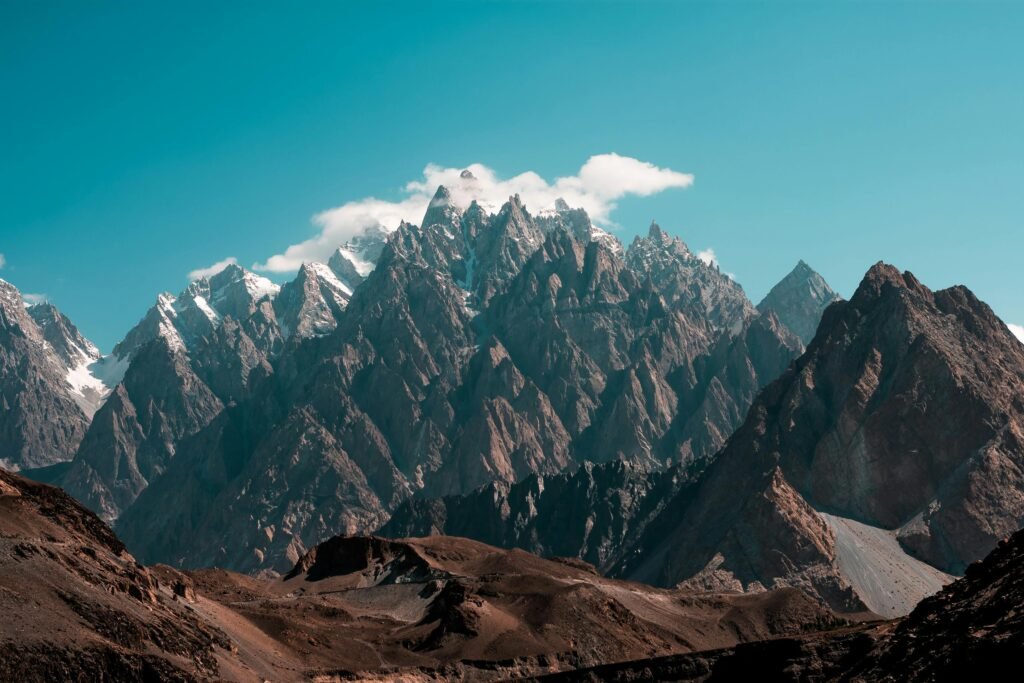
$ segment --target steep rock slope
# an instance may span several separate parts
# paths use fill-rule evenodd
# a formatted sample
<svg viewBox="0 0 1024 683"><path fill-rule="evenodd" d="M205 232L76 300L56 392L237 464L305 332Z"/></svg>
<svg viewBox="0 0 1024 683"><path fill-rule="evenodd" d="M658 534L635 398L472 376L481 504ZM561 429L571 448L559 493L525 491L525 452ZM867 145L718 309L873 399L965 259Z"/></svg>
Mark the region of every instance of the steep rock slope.
<svg viewBox="0 0 1024 683"><path fill-rule="evenodd" d="M88 426L88 420L68 379L68 366L60 352L65 349L52 345L48 339L58 342L57 319L41 328L29 313L20 292L11 284L0 279L0 466L17 469L47 466L71 459Z"/></svg>
<svg viewBox="0 0 1024 683"><path fill-rule="evenodd" d="M1024 449L1021 438L1024 410L1024 348L990 310L962 286L932 293L911 275L880 263L871 269L850 301L831 306L806 354L759 396L743 425L695 486L679 492L617 572L658 583L758 589L778 585L799 585L837 606L856 610L866 596L857 596L839 567L835 532L817 510L892 531L906 552L942 570L958 574L1024 520Z"/></svg>
<svg viewBox="0 0 1024 683"><path fill-rule="evenodd" d="M170 346L162 336L138 350L124 378L97 413L72 462L59 481L69 492L109 521L115 519L123 508L131 504L146 486L166 470L176 451L178 441L206 426L223 407L222 403L192 370L183 350Z"/></svg>
<svg viewBox="0 0 1024 683"><path fill-rule="evenodd" d="M382 536L399 538L438 535L467 537L500 547L523 549L542 556L574 557L592 564L602 571L610 568L619 558L618 553L630 543L660 511L660 504L671 497L688 477L678 466L656 473L628 461L614 461L604 464L585 463L574 471L549 476L533 475L516 484L492 483L467 494L430 498L417 497L403 502L378 532Z"/></svg>
<svg viewBox="0 0 1024 683"><path fill-rule="evenodd" d="M222 631L205 623L175 597L173 584L162 584L151 571L138 565L111 531L95 516L58 489L35 483L0 470L0 601L6 618L0 626L0 679L14 681L93 680L134 681L153 680L186 681L213 679L219 671L218 655L229 656L230 643Z"/></svg>
<svg viewBox="0 0 1024 683"><path fill-rule="evenodd" d="M701 260L679 238L671 236L653 221L646 237L636 236L625 255L626 262L636 273L649 277L669 305L683 311L688 317L707 320L716 330L738 332L743 322L755 314L753 306L744 294L741 286L714 266Z"/></svg>
<svg viewBox="0 0 1024 683"><path fill-rule="evenodd" d="M840 299L839 295L831 289L823 277L801 260L789 274L773 287L757 307L761 313L773 312L783 324L800 337L804 344L809 344L813 338L825 309L833 302Z"/></svg>
<svg viewBox="0 0 1024 683"><path fill-rule="evenodd" d="M672 461L699 461L711 455L739 421L758 388L780 372L802 347L772 316L750 316L732 336L666 305L660 294L598 239L584 212L564 208L536 221L514 196L497 214L487 215L476 203L463 210L440 187L420 226L404 223L389 236L373 270L354 291L329 333L291 342L273 361L274 373L193 437L182 436L166 475L125 512L117 527L142 558L185 566L213 564L252 571L281 571L326 534L374 530L401 501L416 492L431 496L465 493L494 481L511 484L535 474L552 476L583 461L629 460L659 470ZM314 269L305 269L305 281L313 283ZM538 244L528 257L522 249Z"/></svg>
<svg viewBox="0 0 1024 683"><path fill-rule="evenodd" d="M44 341L60 360L64 368L67 381L71 388L72 395L87 418L91 419L109 393L111 388L100 370L102 355L94 344L84 337L74 324L53 305L49 303L41 303L29 307L27 311L42 332Z"/></svg>

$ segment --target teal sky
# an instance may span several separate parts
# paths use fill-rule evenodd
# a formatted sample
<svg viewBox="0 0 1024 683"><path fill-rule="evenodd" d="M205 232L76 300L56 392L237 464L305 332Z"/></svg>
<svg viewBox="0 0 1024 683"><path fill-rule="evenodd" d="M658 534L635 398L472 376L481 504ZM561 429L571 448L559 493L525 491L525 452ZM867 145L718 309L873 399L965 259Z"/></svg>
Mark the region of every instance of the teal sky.
<svg viewBox="0 0 1024 683"><path fill-rule="evenodd" d="M532 170L548 180L574 174L591 155L613 152L696 176L692 187L622 200L611 216L625 242L654 218L697 250L713 248L724 270L735 274L755 302L802 257L847 296L868 267L880 258L912 271L932 288L965 283L1009 322L1024 323L1024 3L784 3L581 3L115 3L0 0L0 275L26 292L46 294L107 352L162 290L180 291L188 272L232 255L248 267L316 234L309 218L322 210L371 195L394 201L429 162L455 168L479 161L505 177Z"/></svg>

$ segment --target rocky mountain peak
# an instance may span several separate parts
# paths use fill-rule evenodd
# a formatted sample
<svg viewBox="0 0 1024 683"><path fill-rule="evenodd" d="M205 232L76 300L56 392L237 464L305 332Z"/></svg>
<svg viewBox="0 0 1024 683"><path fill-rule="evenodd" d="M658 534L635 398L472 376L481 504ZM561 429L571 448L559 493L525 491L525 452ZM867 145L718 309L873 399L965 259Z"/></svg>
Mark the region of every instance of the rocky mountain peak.
<svg viewBox="0 0 1024 683"><path fill-rule="evenodd" d="M378 225L373 225L365 228L357 235L338 248L328 261L327 265L345 285L354 290L373 270L380 259L388 238L388 233Z"/></svg>
<svg viewBox="0 0 1024 683"><path fill-rule="evenodd" d="M454 203L450 191L441 184L437 189L429 204L421 225L425 229L435 226L440 226L445 229L454 229L458 227L461 212Z"/></svg>
<svg viewBox="0 0 1024 683"><path fill-rule="evenodd" d="M33 339L41 339L41 333L35 325L30 323L31 319L26 310L26 304L20 291L12 284L0 278L0 327L16 332Z"/></svg>
<svg viewBox="0 0 1024 683"><path fill-rule="evenodd" d="M747 298L741 286L713 265L706 263L694 255L682 240L667 233L656 223L652 224L646 237L636 236L626 252L625 262L641 278L649 277L652 285L660 291L669 305L680 310L690 318L706 320L714 329L735 335L739 333L745 320L755 314L754 308Z"/></svg>
<svg viewBox="0 0 1024 683"><path fill-rule="evenodd" d="M657 222L652 220L648 232L648 238L654 240L661 242L668 242L670 239L669 235L663 230Z"/></svg>
<svg viewBox="0 0 1024 683"><path fill-rule="evenodd" d="M353 290L343 282L328 265L316 262L303 263L295 279L283 286L273 302L274 309L282 334L286 338L294 336L299 339L325 335L336 328L338 319L351 298Z"/></svg>
<svg viewBox="0 0 1024 683"><path fill-rule="evenodd" d="M762 313L773 312L783 324L799 336L804 345L808 344L813 337L824 311L831 303L840 299L839 295L829 286L825 280L804 261L800 260L794 269L775 285L758 306L758 310ZM867 277L872 277L870 271Z"/></svg>
<svg viewBox="0 0 1024 683"><path fill-rule="evenodd" d="M102 355L94 344L83 336L73 323L51 303L45 302L28 307L28 313L40 328L46 341L68 367L75 367L84 361L91 362L98 360Z"/></svg>
<svg viewBox="0 0 1024 683"><path fill-rule="evenodd" d="M0 467L15 469L45 466L70 459L88 423L88 418L75 400L69 378L70 369L58 349L46 338L47 334L70 355L74 327L55 309L43 308L36 311L46 325L45 331L31 315L19 290L8 282L0 280ZM83 353L93 353L96 349L78 334Z"/></svg>
<svg viewBox="0 0 1024 683"><path fill-rule="evenodd" d="M888 290L915 292L923 293L929 291L917 279L913 274L908 271L901 272L898 268L880 261L868 270L854 295L853 300L856 304L877 299L884 292Z"/></svg>
<svg viewBox="0 0 1024 683"><path fill-rule="evenodd" d="M693 575L701 581L738 581L742 586L778 584L804 585L838 606L853 595L872 610L891 616L905 613L920 599L984 554L1024 519L1024 403L1024 350L990 309L961 286L932 292L912 275L880 263L869 271L851 300L830 305L807 352L757 398L746 419L708 469L693 498L679 499L670 519L679 533L656 542L686 549L686 558L677 552L657 570L673 584ZM754 548L753 538L769 538L780 553L792 553L784 564ZM873 572L889 577L881 584L865 578ZM801 557L813 536L817 550ZM829 532L822 535L819 518L826 520ZM693 555L695 547L708 549L708 553Z"/></svg>

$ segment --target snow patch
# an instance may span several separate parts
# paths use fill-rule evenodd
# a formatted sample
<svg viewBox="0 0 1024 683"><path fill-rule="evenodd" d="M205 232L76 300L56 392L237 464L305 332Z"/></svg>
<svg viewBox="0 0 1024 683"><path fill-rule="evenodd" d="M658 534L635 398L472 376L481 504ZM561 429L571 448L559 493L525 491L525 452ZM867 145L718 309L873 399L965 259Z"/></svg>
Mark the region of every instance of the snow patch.
<svg viewBox="0 0 1024 683"><path fill-rule="evenodd" d="M268 279L250 272L246 271L243 277L243 281L248 292L252 296L254 300L258 301L266 297L273 299L280 292L280 286L274 283Z"/></svg>
<svg viewBox="0 0 1024 683"><path fill-rule="evenodd" d="M340 280L332 270L325 264L317 262L313 262L308 264L320 281L324 283L337 294L336 298L340 304L344 306L352 295L352 289Z"/></svg>
<svg viewBox="0 0 1024 683"><path fill-rule="evenodd" d="M375 269L375 263L367 260L362 252L358 252L350 246L346 245L339 248L338 252L352 264L358 274L365 278Z"/></svg>
<svg viewBox="0 0 1024 683"><path fill-rule="evenodd" d="M221 318L220 314L213 309L207 301L205 297L196 295L193 299L193 301L199 310L214 324L218 324Z"/></svg>

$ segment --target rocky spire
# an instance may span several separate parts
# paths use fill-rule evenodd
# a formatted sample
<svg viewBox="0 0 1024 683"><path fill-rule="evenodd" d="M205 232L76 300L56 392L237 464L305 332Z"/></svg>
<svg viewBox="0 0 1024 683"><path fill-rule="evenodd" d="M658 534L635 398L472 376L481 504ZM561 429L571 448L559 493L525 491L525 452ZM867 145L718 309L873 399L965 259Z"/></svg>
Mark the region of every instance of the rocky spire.
<svg viewBox="0 0 1024 683"><path fill-rule="evenodd" d="M758 305L758 310L762 313L774 312L781 322L798 335L805 345L812 339L825 309L832 303L840 299L839 295L828 285L824 278L801 259L794 269L772 288L768 294ZM867 277L875 277L870 272Z"/></svg>

